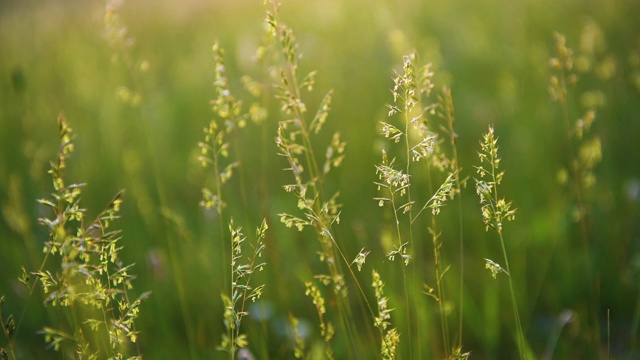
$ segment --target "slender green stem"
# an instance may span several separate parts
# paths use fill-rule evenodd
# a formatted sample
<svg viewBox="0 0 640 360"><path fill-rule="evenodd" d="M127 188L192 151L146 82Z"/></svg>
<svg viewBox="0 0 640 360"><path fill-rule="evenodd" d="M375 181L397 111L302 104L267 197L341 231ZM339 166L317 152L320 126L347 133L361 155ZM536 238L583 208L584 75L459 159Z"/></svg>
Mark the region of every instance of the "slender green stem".
<svg viewBox="0 0 640 360"><path fill-rule="evenodd" d="M245 172L244 167L241 160L237 169L239 180L239 184L240 192L242 203L245 208L249 208L248 198L246 193L245 176ZM240 140L238 134L238 121L236 116L232 113L230 116L232 122L236 124L233 129L232 133L233 139L233 145L236 156L240 157L240 154L242 154Z"/></svg>
<svg viewBox="0 0 640 360"><path fill-rule="evenodd" d="M331 241L334 245L343 262L346 266L361 296L372 318L376 317L375 313L364 291L350 265L351 264L347 258L338 245L331 232L327 230L323 233L332 240ZM374 338L371 332L371 328L367 327L369 335L372 339ZM354 318L350 318L349 321ZM382 330L379 331L382 333Z"/></svg>
<svg viewBox="0 0 640 360"><path fill-rule="evenodd" d="M34 276L34 281L29 287L29 292L23 308L19 317L13 337L16 338L20 329L20 326L26 314L29 301L32 298L33 292L38 283L38 279ZM65 211L66 206L63 197L63 190L59 190L57 194L57 209L54 209L54 214L62 219L63 223L57 225L63 228L65 219L62 215ZM38 270L38 273L42 272L46 265L49 257L52 253L51 249L47 251L41 264ZM58 161L58 166L60 166L61 159L59 156ZM12 351L13 351L13 344L9 340Z"/></svg>
<svg viewBox="0 0 640 360"><path fill-rule="evenodd" d="M640 294L636 294L636 304L632 323L631 338L631 354L634 354L638 344L638 330L640 326Z"/></svg>
<svg viewBox="0 0 640 360"><path fill-rule="evenodd" d="M445 95L446 115L449 136L452 152L452 168L457 174L455 181L457 194L458 210L459 244L460 269L459 280L459 301L458 348L462 350L463 334L464 302L464 233L463 218L462 195L460 177L460 172L457 149L457 135L454 129L454 125L455 119L453 111L453 102L450 88L444 90Z"/></svg>
<svg viewBox="0 0 640 360"><path fill-rule="evenodd" d="M607 309L607 359L610 359L610 309Z"/></svg>
<svg viewBox="0 0 640 360"><path fill-rule="evenodd" d="M438 300L438 310L440 318L441 331L443 346L443 350L445 354L445 358L449 359L450 351L450 345L448 325L446 317L445 298L442 281L441 252L441 245L439 237L440 235L437 230L436 218L433 214L431 217L431 227L428 229L432 236L434 259L434 263L436 283L436 288ZM429 162L427 166L428 190L430 194L433 194L433 184L431 170L431 163ZM424 210L434 197L431 198L420 211Z"/></svg>
<svg viewBox="0 0 640 360"><path fill-rule="evenodd" d="M512 305L518 334L517 335L517 341L521 359L526 359L527 357L525 349L525 341L517 304L512 278L512 273L510 269L506 248L501 227L499 224L496 228L499 237L501 246L505 263L505 267L507 271ZM494 180L494 200L497 205L498 202L498 195L495 168L492 164L492 177Z"/></svg>
<svg viewBox="0 0 640 360"><path fill-rule="evenodd" d="M223 136L219 132L212 140L212 148L213 168L215 179L215 189L217 198L216 205L216 209L219 226L219 241L221 249L221 254L227 254L227 247L226 241L222 240L225 238L224 232L225 222L223 218L223 205L220 172L219 158L220 154L218 149L216 149L216 144L218 141L218 136ZM228 279L227 268L223 266L223 279ZM232 278L230 283L223 283L224 287L230 286L233 281Z"/></svg>
<svg viewBox="0 0 640 360"><path fill-rule="evenodd" d="M229 288L229 295L233 297L234 295L233 263L232 259L234 255L233 252L233 245L232 243L229 254L231 256L224 262L230 265L230 271L227 273L226 267L224 267L225 276L222 278L226 279L224 286ZM234 326L237 327L236 322L235 324L236 319L234 318L232 324L227 325L227 335L229 339L229 356L232 360L235 358L236 350L236 341L235 337ZM222 215L223 214L219 213L220 231L221 235L220 240L221 243L225 243L224 238L222 227L223 225ZM222 247L226 252L226 246L224 245ZM225 283L228 279L229 283ZM231 310L235 312L235 308ZM223 300L223 306L225 305ZM234 307L236 306L232 303Z"/></svg>
<svg viewBox="0 0 640 360"><path fill-rule="evenodd" d="M511 272L508 260L504 239L501 230L498 230L501 246L505 263L505 267L507 271L512 305L515 320L516 320L518 347L520 354L521 359L527 359L527 355L525 347L525 342L522 325L519 314L518 307L513 284Z"/></svg>
<svg viewBox="0 0 640 360"><path fill-rule="evenodd" d="M363 289L354 272L350 265L351 264L347 259L345 255L340 248L336 242L334 238L330 232L327 232L327 234L338 251L338 252L347 268L355 283L358 289L361 296L364 301L369 312L373 319L375 317L375 313L368 299L365 294ZM371 336L371 334L369 328L369 332Z"/></svg>
<svg viewBox="0 0 640 360"><path fill-rule="evenodd" d="M402 257L400 265L402 269L405 306L406 317L408 332L408 338L411 339L411 316L408 291L407 279L406 270L406 266L403 262ZM394 219L396 226L396 232L398 240L398 250L402 247L403 243L402 238L403 240L400 224L400 220L397 212L401 210L396 207L395 191L389 186L391 204L393 209ZM411 346L409 346L410 352L411 357Z"/></svg>
<svg viewBox="0 0 640 360"><path fill-rule="evenodd" d="M514 211L509 211L509 206L504 207L499 204L505 204L504 200L500 200L498 192L498 186L501 181L503 173L497 173L498 164L500 160L497 155L498 150L496 145L497 141L493 137L493 128L490 127L490 132L485 137L485 142L483 146L485 152L484 157L491 165L490 175L491 179L490 194L486 194L491 198L485 200L491 208L491 218L487 221L491 221L490 226L495 229L498 234L503 255L507 275L509 283L510 295L517 331L517 344L521 359L527 359L526 343L518 309L509 262L502 230L502 223L504 219L509 220ZM482 168L480 168L483 175L488 172Z"/></svg>
<svg viewBox="0 0 640 360"><path fill-rule="evenodd" d="M14 348L13 339L12 341L11 335L8 331L8 327L4 320L4 316L2 312L2 304L0 304L0 325L2 328L4 334L7 339L9 347L9 349L12 359L17 359ZM4 300L4 294L1 299ZM17 331L17 326L16 329Z"/></svg>
<svg viewBox="0 0 640 360"><path fill-rule="evenodd" d="M177 254L178 250L175 238L175 236L169 232L166 234L169 253L169 257L176 288L181 311L189 345L190 356L194 359L196 355L195 344L195 337L193 333L193 325L189 310L188 302L183 279L184 279L182 268Z"/></svg>
<svg viewBox="0 0 640 360"><path fill-rule="evenodd" d="M460 259L459 268L459 302L458 341L458 347L461 351L463 344L463 330L464 308L464 235L463 214L463 210L461 194L461 187L459 177L459 171L456 177L456 182L458 209L459 244L459 255ZM454 160L456 163L455 170L458 171L457 162L457 155L454 146Z"/></svg>
<svg viewBox="0 0 640 360"><path fill-rule="evenodd" d="M432 234L433 241L434 261L436 281L436 287L438 298L438 303L442 335L443 347L445 354L445 358L449 358L450 354L450 344L448 324L446 316L445 301L445 297L442 279L441 255L440 251L441 245L439 237L440 235L437 231L435 217L432 217L432 222L430 230Z"/></svg>
<svg viewBox="0 0 640 360"><path fill-rule="evenodd" d="M406 174L410 176L411 154L411 149L409 136L410 122L411 121L410 116L409 98L411 95L408 88L406 88L404 94L404 102L405 104L403 113L405 126L405 132L404 132L406 159ZM405 296L405 302L407 321L408 336L409 342L413 342L412 331L413 326L412 311L409 300L408 286L407 282L405 266L403 264L403 276ZM409 216L409 225L408 229L409 233L409 244L412 253L416 254L416 249L414 248L413 233L411 224L413 221L413 216L412 205L410 205ZM411 191L411 186L407 186L407 203L411 204L412 200ZM416 273L415 258L411 266L412 266L413 278L416 279ZM413 358L412 346L409 346L409 354L410 358ZM421 343L419 333L417 343L419 347L421 347ZM420 322L415 320L417 331L421 328L417 324ZM417 284L414 280L414 291ZM399 222L397 222L399 232Z"/></svg>
<svg viewBox="0 0 640 360"><path fill-rule="evenodd" d="M329 230L331 225L326 224L327 220L317 214L322 214L322 202L325 198L322 174L318 165L307 123L304 114L304 110L301 106L301 88L299 84L296 54L291 57L291 49L281 42L281 49L285 58L282 70L284 85L289 93L297 100L290 108L293 112L295 124L298 128L302 143L306 168L309 174L309 188L313 191L310 195L313 200L313 205L307 209L307 216L313 217L312 224L322 238ZM349 345L354 357L359 353L357 349L359 343L356 330L352 320L353 316L351 307L349 302L345 301L343 294L336 289L336 299L342 323L350 340ZM343 278L340 263L336 261L336 250L341 251L332 236L330 242L319 238L324 253L330 261L326 261L332 278L336 280ZM283 25L278 25L277 32L283 38L290 36L287 27ZM277 23L278 6L275 2L271 1L273 9L273 16ZM299 200L307 202L307 198ZM302 182L297 184L302 187ZM292 162L292 158L287 159ZM296 179L299 183L301 179Z"/></svg>

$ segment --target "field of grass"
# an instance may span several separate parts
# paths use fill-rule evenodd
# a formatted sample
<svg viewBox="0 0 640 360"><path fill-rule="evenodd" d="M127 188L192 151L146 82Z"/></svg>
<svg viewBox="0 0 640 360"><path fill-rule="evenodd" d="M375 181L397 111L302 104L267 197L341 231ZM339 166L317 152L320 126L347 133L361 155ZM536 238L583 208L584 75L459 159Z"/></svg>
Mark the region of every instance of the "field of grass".
<svg viewBox="0 0 640 360"><path fill-rule="evenodd" d="M0 3L0 314L2 359L115 358L177 359L245 358L552 359L640 359L640 21L640 3L631 0L559 1L282 0L281 7L270 0L51 2L31 0Z"/></svg>

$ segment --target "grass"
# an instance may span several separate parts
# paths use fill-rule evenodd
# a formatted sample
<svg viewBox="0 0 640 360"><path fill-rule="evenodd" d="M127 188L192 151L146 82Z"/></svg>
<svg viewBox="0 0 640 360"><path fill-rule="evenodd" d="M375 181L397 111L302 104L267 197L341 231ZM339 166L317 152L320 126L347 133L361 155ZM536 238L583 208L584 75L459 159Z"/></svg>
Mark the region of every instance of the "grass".
<svg viewBox="0 0 640 360"><path fill-rule="evenodd" d="M638 190L640 174L632 159L637 150L640 58L636 3L621 1L602 3L431 3L411 2L400 8L388 2L326 1L321 8L303 1L176 5L166 1L153 9L134 1L69 8L37 4L4 5L0 17L1 86L0 227L1 354L5 358L334 358L633 358L638 356ZM255 237L242 230L258 228Z"/></svg>
<svg viewBox="0 0 640 360"><path fill-rule="evenodd" d="M41 284L44 299L43 306L52 308L54 324L45 326L39 331L48 347L60 352L66 357L89 358L105 357L114 358L123 358L129 354L136 354L129 346L136 343L138 335L135 324L141 302L150 295L145 291L135 300L130 300L129 292L133 287L131 269L133 265L124 265L119 257L121 232L110 228L112 222L118 218L123 192L119 192L99 214L85 226L85 209L80 207L80 197L84 184L65 184L64 171L70 156L74 149L73 131L61 114L58 118L60 145L56 160L51 162L51 173L54 191L50 199L39 199L39 203L49 208L49 215L39 219L39 223L48 229L49 236L43 247L44 258L37 270L27 272L23 266L20 281L25 287L30 299L37 284ZM18 355L13 342L27 313L26 305L16 323L11 314L8 321L2 323L11 357L16 359ZM140 358L139 347L137 354L129 358ZM2 348L3 357L8 357L6 350Z"/></svg>
<svg viewBox="0 0 640 360"><path fill-rule="evenodd" d="M494 129L490 126L488 132L484 134L481 144L481 150L478 154L481 163L488 163L487 168L482 165L476 167L480 179L487 177L488 181L476 179L476 192L480 199L482 218L487 230L491 229L495 230L499 238L505 265L505 270L498 263L486 258L486 268L490 270L495 280L499 273L504 273L508 277L513 313L516 325L518 347L520 358L527 359L526 342L519 313L506 247L502 229L504 221L511 221L515 219L516 210L511 208L511 202L507 202L504 198L500 198L498 194L498 187L501 183L505 172L498 170L501 159L498 154L497 138L494 137Z"/></svg>

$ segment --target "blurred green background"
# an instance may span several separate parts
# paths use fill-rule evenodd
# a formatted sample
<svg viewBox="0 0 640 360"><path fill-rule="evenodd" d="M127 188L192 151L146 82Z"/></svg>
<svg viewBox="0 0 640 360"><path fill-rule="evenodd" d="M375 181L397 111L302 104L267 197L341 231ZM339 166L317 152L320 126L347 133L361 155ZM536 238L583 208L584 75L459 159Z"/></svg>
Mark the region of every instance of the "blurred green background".
<svg viewBox="0 0 640 360"><path fill-rule="evenodd" d="M637 337L640 293L640 2L630 0L586 1L470 1L301 0L283 2L280 19L294 29L303 55L302 71L318 70L316 90L308 96L308 108L315 109L325 91L335 90L327 127L316 143L321 154L334 130L348 143L344 165L329 177L328 188L341 193L342 220L336 229L346 253L353 257L363 247L373 251L366 264L381 269L392 301L400 307L393 264L384 259L380 240L387 214L376 205L375 166L380 157L379 121L386 119L394 69L399 69L403 55L415 49L421 62L432 62L437 86L451 86L455 108L460 162L466 175L474 176L479 139L490 123L495 126L506 172L502 193L518 208L517 221L504 225L523 326L533 352L541 358L549 355L550 344L558 337L555 358L606 358L608 338L613 358L640 358ZM208 185L208 174L197 161L204 128L214 116L209 101L215 97L212 45L217 39L224 48L231 87L240 99L245 97L239 78L245 73L259 79L265 71L251 59L264 33L265 6L259 1L127 1L120 6L121 17L135 43L126 52L128 60L107 39L104 21L104 2L24 0L0 2L0 293L8 296L3 312L18 314L28 306L17 343L22 358L52 358L37 330L49 323L39 295L29 299L17 279L23 265L28 271L39 267L47 229L37 224L44 210L35 200L49 196L52 188L47 169L58 148L56 117L62 112L76 132L76 148L67 170L67 181L88 183L82 201L90 216L97 214L119 189L126 189L122 217L117 224L124 232L122 256L126 263L136 263L134 293L154 292L143 304L138 324L141 350L146 359L215 358L225 355L216 351L222 333L221 274L228 260L220 251L218 221L199 207L202 186ZM292 180L276 150L277 101L270 99L270 116L263 124L249 124L237 139L241 172L225 190L230 213L250 237L263 216L268 220L267 267L260 280L267 284L266 295L243 324L257 358L292 358L292 342L287 333L287 315L292 312L310 329L309 343L319 339L315 309L304 293L303 282L319 271L314 235L285 228L277 214L295 209L295 199L281 189ZM582 115L580 94L589 93L597 99L597 118L591 133L601 137L603 158L595 171L597 182L588 194L588 252L584 247L571 214L574 205L568 189L556 180L566 160L566 139L560 109L548 96L549 60L554 54L553 32L563 33L577 54L590 35L596 45L590 69L579 81L569 106L572 121ZM484 268L484 258L498 258L499 245L481 222L478 202L471 183L463 195L465 234L465 300L464 349L477 359L512 358L516 353L506 282L494 280ZM421 343L428 358L442 358L437 307L428 297L418 294L423 319L431 319ZM443 248L445 262L451 264L449 300L457 300L458 252L455 234ZM433 277L432 250L426 238L419 270L430 283ZM598 303L600 345L592 337L594 323L587 320L591 303ZM443 233L458 226L454 207L443 210ZM127 89L140 95L141 103L134 107L122 100ZM350 355L338 333L334 349L339 359ZM592 263L596 285L587 282L583 264ZM400 338L403 357L416 342ZM565 314L573 314L570 323L560 331L558 325ZM365 357L375 358L377 343L368 345ZM364 287L370 285L369 269L361 274ZM364 326L371 320L355 319Z"/></svg>

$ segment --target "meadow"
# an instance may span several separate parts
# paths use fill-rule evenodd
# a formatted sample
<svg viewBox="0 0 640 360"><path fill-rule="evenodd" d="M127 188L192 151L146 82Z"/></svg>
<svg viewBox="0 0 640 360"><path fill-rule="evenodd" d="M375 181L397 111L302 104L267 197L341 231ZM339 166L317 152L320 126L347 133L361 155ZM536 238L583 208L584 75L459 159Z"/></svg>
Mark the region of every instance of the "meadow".
<svg viewBox="0 0 640 360"><path fill-rule="evenodd" d="M640 21L640 3L629 0L591 1L477 1L301 0L167 1L45 2L32 0L0 3L0 326L0 354L3 359L77 358L214 359L376 359L640 359Z"/></svg>

